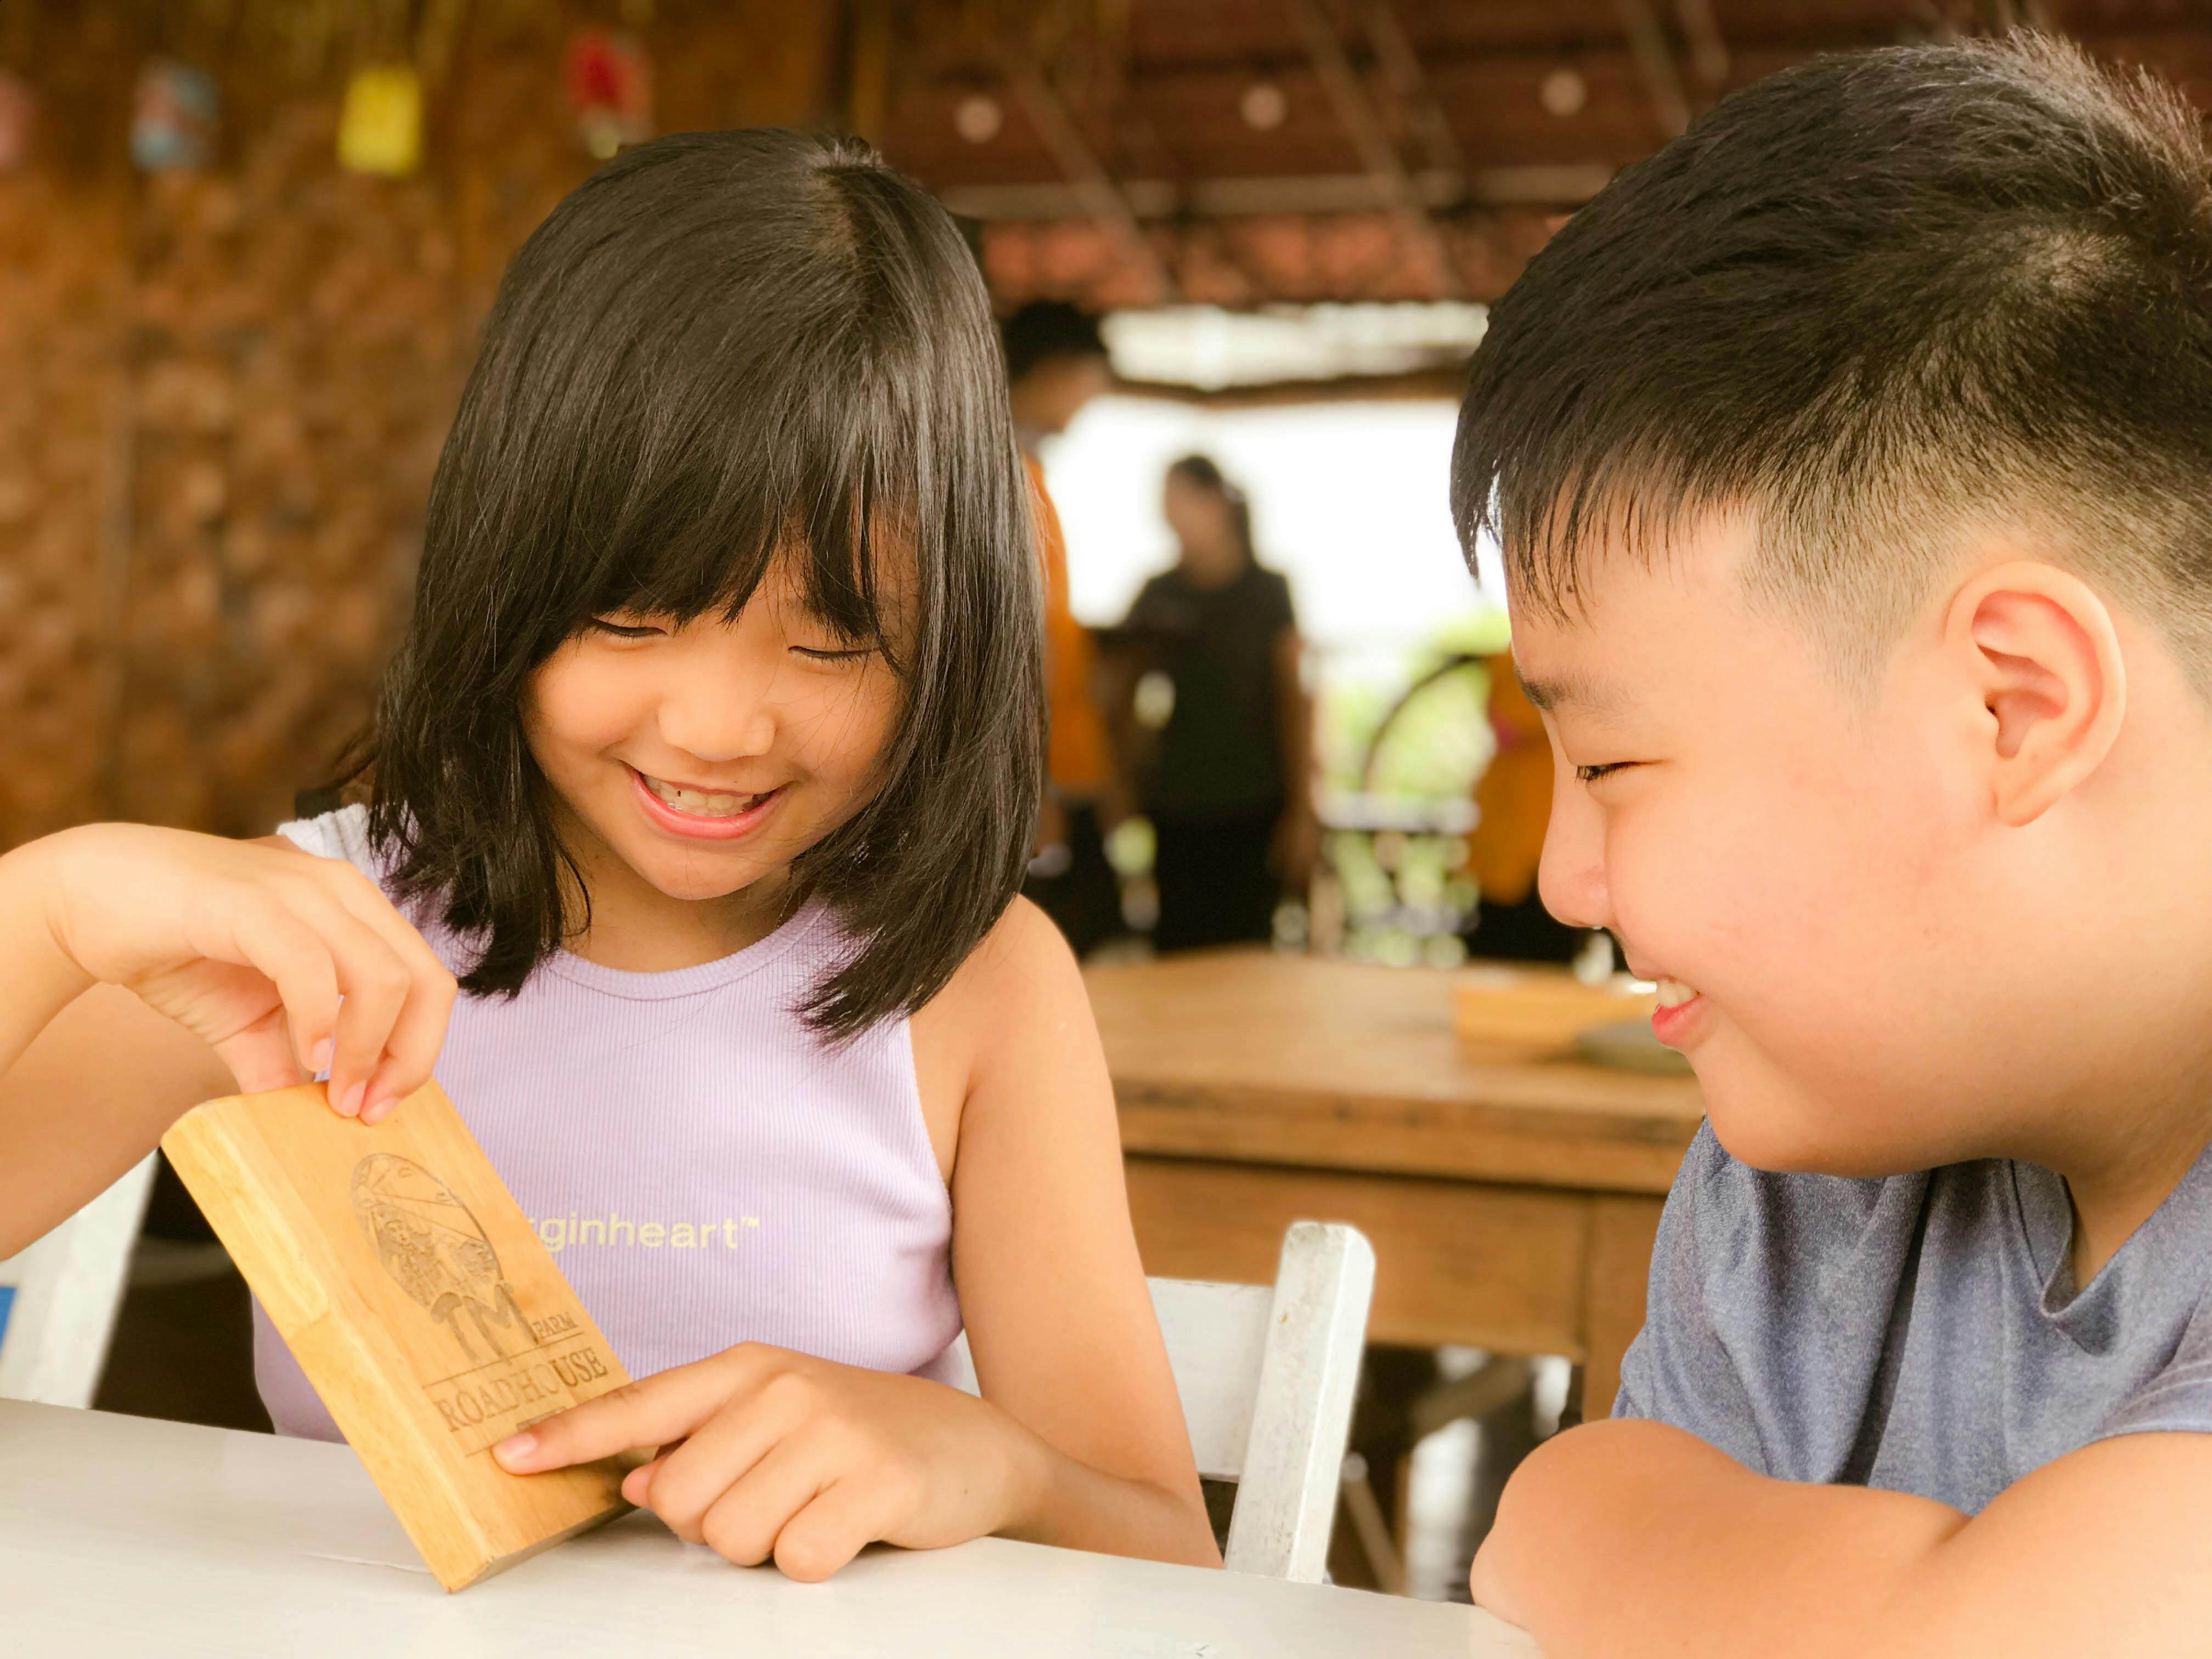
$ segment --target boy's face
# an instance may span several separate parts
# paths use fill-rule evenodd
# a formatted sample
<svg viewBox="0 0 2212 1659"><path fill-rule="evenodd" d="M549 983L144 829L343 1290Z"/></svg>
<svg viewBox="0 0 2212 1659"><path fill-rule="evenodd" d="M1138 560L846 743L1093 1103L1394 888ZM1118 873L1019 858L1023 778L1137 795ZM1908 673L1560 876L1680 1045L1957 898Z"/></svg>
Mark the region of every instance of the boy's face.
<svg viewBox="0 0 2212 1659"><path fill-rule="evenodd" d="M1735 575L1749 532L1715 522L1649 569L1629 557L1606 557L1595 572L1590 614L1570 626L1516 614L1513 645L1518 672L1543 707L1559 767L1540 885L1547 907L1566 922L1612 929L1638 976L1678 981L1696 998L1658 1014L1654 1028L1695 1064L1716 1133L1734 1155L1757 1166L1872 1176L1983 1153L2021 1089L2035 1090L2025 1015L2048 1025L2048 1001L2006 995L2008 963L1990 959L2021 945L1998 894L2018 873L1992 867L1984 794L1958 762L1958 714L1920 655L1904 651L1863 696L1838 687L1804 630L1747 607Z"/></svg>

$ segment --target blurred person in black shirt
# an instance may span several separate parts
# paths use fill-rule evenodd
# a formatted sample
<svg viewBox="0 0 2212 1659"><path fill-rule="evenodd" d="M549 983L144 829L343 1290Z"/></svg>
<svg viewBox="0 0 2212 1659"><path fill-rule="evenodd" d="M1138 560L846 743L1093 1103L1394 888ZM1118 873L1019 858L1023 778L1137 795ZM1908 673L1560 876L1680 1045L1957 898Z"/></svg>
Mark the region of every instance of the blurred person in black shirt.
<svg viewBox="0 0 2212 1659"><path fill-rule="evenodd" d="M1153 940L1162 952L1272 939L1274 913L1286 887L1303 893L1319 842L1310 781L1313 717L1301 675L1302 648L1287 579L1259 563L1253 549L1249 503L1210 457L1192 454L1175 462L1166 476L1163 511L1178 544L1177 563L1145 585L1117 635L1124 672L1116 723L1139 775L1139 799L1156 832L1159 912ZM1131 692L1146 672L1164 674L1173 686L1172 709L1148 753L1137 757Z"/></svg>

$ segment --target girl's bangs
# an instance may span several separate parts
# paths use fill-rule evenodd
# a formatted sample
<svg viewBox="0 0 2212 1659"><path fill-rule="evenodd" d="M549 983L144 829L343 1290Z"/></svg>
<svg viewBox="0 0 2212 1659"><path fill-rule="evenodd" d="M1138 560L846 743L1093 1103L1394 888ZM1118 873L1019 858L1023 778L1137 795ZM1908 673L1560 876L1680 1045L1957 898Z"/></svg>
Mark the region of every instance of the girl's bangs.
<svg viewBox="0 0 2212 1659"><path fill-rule="evenodd" d="M725 359L713 396L672 396L665 385L609 400L647 418L620 422L640 435L627 444L587 440L581 468L610 487L580 491L569 529L587 573L571 630L594 616L625 611L690 621L712 613L733 621L779 561L787 560L810 613L841 638L892 649L898 631L885 617L884 556L912 544L918 483L896 434L902 424L882 380L856 360L832 376L769 362L731 367ZM653 433L672 409L692 411L677 433Z"/></svg>

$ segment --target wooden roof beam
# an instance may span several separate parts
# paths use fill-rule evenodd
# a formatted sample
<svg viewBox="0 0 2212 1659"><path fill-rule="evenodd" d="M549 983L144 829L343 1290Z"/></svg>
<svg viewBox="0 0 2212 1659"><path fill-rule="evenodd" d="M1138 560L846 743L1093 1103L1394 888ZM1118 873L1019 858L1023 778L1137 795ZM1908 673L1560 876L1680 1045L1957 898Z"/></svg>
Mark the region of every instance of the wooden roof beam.
<svg viewBox="0 0 2212 1659"><path fill-rule="evenodd" d="M1395 148L1321 0L1287 0L1288 8L1316 75L1362 163L1388 191L1400 218L1433 260L1440 293L1446 298L1458 298L1462 288L1447 242Z"/></svg>
<svg viewBox="0 0 2212 1659"><path fill-rule="evenodd" d="M1180 297L1180 284L1146 235L1133 211L1033 58L1018 47L1008 46L1002 49L1000 62L1007 84L1089 214L1155 289L1160 303L1171 303Z"/></svg>
<svg viewBox="0 0 2212 1659"><path fill-rule="evenodd" d="M1190 179L1127 179L1117 186L1124 204L1139 221L1338 214L1395 209L1397 196L1370 173L1349 173ZM1460 205L1578 207L1606 185L1616 170L1607 162L1478 167L1464 174L1431 171L1412 176L1413 188L1432 211ZM1067 182L1009 182L943 185L935 192L949 209L969 217L991 221L1048 221L1096 217L1091 199Z"/></svg>
<svg viewBox="0 0 2212 1659"><path fill-rule="evenodd" d="M1689 105L1673 55L1650 0L1616 0L1616 6L1657 125L1664 137L1670 140L1685 131L1689 122Z"/></svg>
<svg viewBox="0 0 2212 1659"><path fill-rule="evenodd" d="M1407 124L1419 132L1432 169L1453 173L1462 171L1463 163L1458 143L1447 118L1431 91L1419 55L1389 0L1366 0L1361 9L1362 20L1389 89L1407 117ZM1685 0L1685 3L1698 3L1701 0Z"/></svg>
<svg viewBox="0 0 2212 1659"><path fill-rule="evenodd" d="M1724 88L1732 66L1731 54L1713 13L1711 0L1675 0L1675 16L1689 49L1690 63L1697 77L1709 94Z"/></svg>

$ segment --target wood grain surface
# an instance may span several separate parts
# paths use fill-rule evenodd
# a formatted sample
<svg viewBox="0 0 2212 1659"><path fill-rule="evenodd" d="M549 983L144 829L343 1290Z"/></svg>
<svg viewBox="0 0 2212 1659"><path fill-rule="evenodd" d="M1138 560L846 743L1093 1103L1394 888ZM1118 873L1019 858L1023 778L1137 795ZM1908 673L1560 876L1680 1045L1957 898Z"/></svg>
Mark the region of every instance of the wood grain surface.
<svg viewBox="0 0 2212 1659"><path fill-rule="evenodd" d="M331 1111L320 1085L209 1102L179 1121L162 1146L439 1582L454 1590L624 1510L615 1462L543 1474L512 1476L493 1462L489 1448L511 1432L625 1383L628 1376L448 1101L434 1084L408 1098L387 1122L370 1129Z"/></svg>
<svg viewBox="0 0 2212 1659"><path fill-rule="evenodd" d="M1455 1000L1468 975L1236 949L1089 968L1085 976L1120 1103L1125 1151L1139 1153L1216 1158L1663 1194L1704 1112L1696 1081L1485 1051L1456 1032Z"/></svg>
<svg viewBox="0 0 2212 1659"><path fill-rule="evenodd" d="M1464 1344L1507 1353L1565 1355L1582 1365L1581 1407L1590 1417L1610 1408L1623 1352L1642 1323L1650 1246L1666 1193L1704 1110L1695 1079L1617 1071L1559 1057L1558 1010L1586 1007L1592 1021L1619 1018L1616 1000L1548 985L1516 997L1542 969L1432 971L1235 949L1085 969L1119 1106L1133 1222L1148 1273L1245 1281L1264 1279L1291 1220L1348 1221L1369 1235L1378 1256L1370 1340L1415 1346ZM1470 1003L1502 991L1512 1002L1492 1018Z"/></svg>

